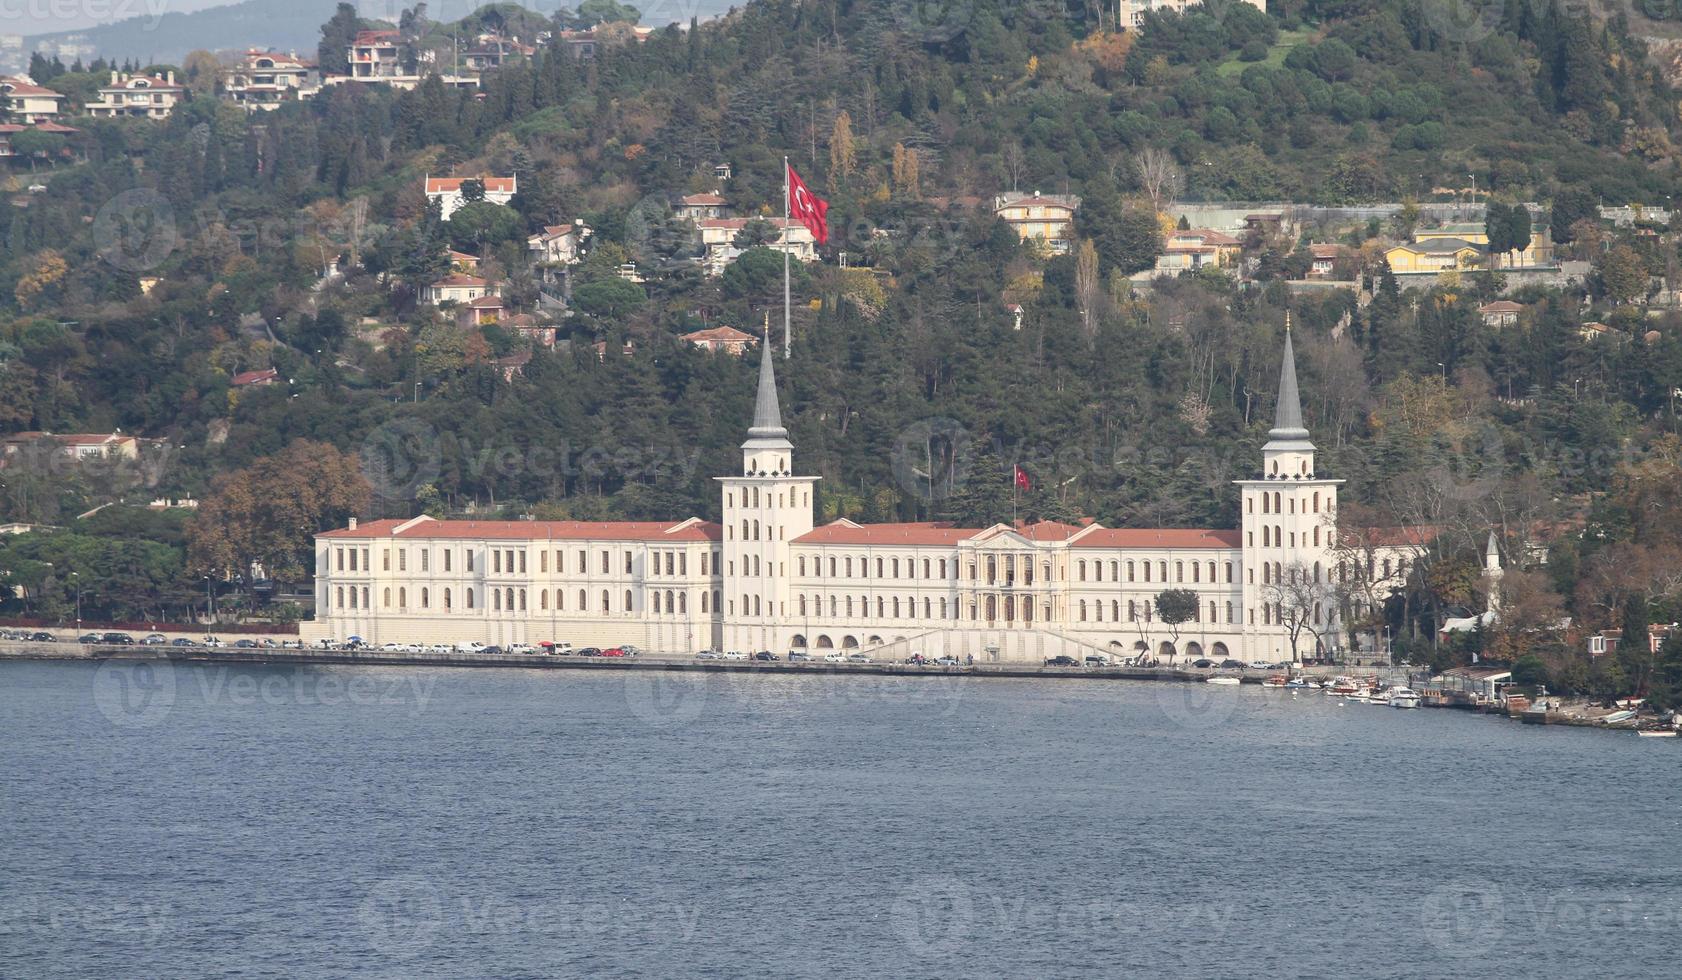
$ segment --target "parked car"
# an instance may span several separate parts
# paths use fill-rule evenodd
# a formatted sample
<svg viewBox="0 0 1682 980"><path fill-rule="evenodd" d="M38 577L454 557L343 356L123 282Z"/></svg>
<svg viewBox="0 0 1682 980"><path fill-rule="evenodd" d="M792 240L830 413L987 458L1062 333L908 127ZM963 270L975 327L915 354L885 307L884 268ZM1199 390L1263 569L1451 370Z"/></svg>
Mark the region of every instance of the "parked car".
<svg viewBox="0 0 1682 980"><path fill-rule="evenodd" d="M512 644L507 647L507 652L511 654L527 655L534 654L538 652L536 648L528 644L521 643L519 644Z"/></svg>
<svg viewBox="0 0 1682 980"><path fill-rule="evenodd" d="M644 651L639 647L629 644L623 644L620 647L624 655L632 657L641 655Z"/></svg>
<svg viewBox="0 0 1682 980"><path fill-rule="evenodd" d="M1258 670L1266 670L1273 669L1274 666L1264 661L1257 660L1251 661L1248 665L1249 669Z"/></svg>
<svg viewBox="0 0 1682 980"><path fill-rule="evenodd" d="M601 650L599 655L603 657L622 658L627 656L626 651L621 647L614 647Z"/></svg>
<svg viewBox="0 0 1682 980"><path fill-rule="evenodd" d="M490 645L482 648L479 652L484 655L492 656L499 655L505 652L503 648L497 645Z"/></svg>
<svg viewBox="0 0 1682 980"><path fill-rule="evenodd" d="M823 656L823 661L829 663L840 663L845 661L845 656L837 652L831 652Z"/></svg>
<svg viewBox="0 0 1682 980"><path fill-rule="evenodd" d="M715 660L720 659L720 653L710 650L700 650L695 655L696 660Z"/></svg>
<svg viewBox="0 0 1682 980"><path fill-rule="evenodd" d="M237 649L255 649L259 646L255 641L248 639L241 639L234 642L232 646Z"/></svg>
<svg viewBox="0 0 1682 980"><path fill-rule="evenodd" d="M32 642L57 642L57 638L53 633L45 631L36 631L29 634L28 639Z"/></svg>
<svg viewBox="0 0 1682 980"><path fill-rule="evenodd" d="M855 663L868 664L872 662L870 656L860 652L857 652L846 655L846 662L851 663Z"/></svg>
<svg viewBox="0 0 1682 980"><path fill-rule="evenodd" d="M224 642L217 637L208 634L202 641L201 645L208 647L212 647L217 648L225 646Z"/></svg>
<svg viewBox="0 0 1682 980"><path fill-rule="evenodd" d="M176 647L191 647L197 645L196 641L185 637L172 640L169 645Z"/></svg>
<svg viewBox="0 0 1682 980"><path fill-rule="evenodd" d="M1247 665L1243 662L1235 659L1226 659L1220 662L1221 669L1246 669Z"/></svg>
<svg viewBox="0 0 1682 980"><path fill-rule="evenodd" d="M808 662L812 659L806 652L791 651L787 657L788 662Z"/></svg>
<svg viewBox="0 0 1682 980"><path fill-rule="evenodd" d="M599 648L589 647L584 647L576 651L577 655L583 657L597 657L601 656L602 652Z"/></svg>
<svg viewBox="0 0 1682 980"><path fill-rule="evenodd" d="M753 660L767 662L776 661L779 659L776 655L768 651L761 651L754 654Z"/></svg>
<svg viewBox="0 0 1682 980"><path fill-rule="evenodd" d="M78 637L78 642L85 644L96 644L102 642L102 635L98 633L91 633L91 632Z"/></svg>
<svg viewBox="0 0 1682 980"><path fill-rule="evenodd" d="M1062 655L1058 655L1046 659L1043 663L1047 666L1070 667L1076 667L1080 665L1072 656Z"/></svg>
<svg viewBox="0 0 1682 980"><path fill-rule="evenodd" d="M1089 655L1083 658L1085 666L1090 667L1106 667L1111 666L1111 662L1108 657L1093 655Z"/></svg>
<svg viewBox="0 0 1682 980"><path fill-rule="evenodd" d="M569 655L573 652L570 643L549 641L543 641L538 644L539 649L544 653L554 655Z"/></svg>
<svg viewBox="0 0 1682 980"><path fill-rule="evenodd" d="M1210 669L1215 667L1214 661L1208 659L1200 658L1191 663L1191 667L1202 669Z"/></svg>
<svg viewBox="0 0 1682 980"><path fill-rule="evenodd" d="M941 656L934 662L938 665L943 666L956 666L960 664L956 657L948 656Z"/></svg>
<svg viewBox="0 0 1682 980"><path fill-rule="evenodd" d="M155 646L167 644L168 638L162 634L158 633L152 633L144 637L139 641L141 645Z"/></svg>
<svg viewBox="0 0 1682 980"><path fill-rule="evenodd" d="M101 642L113 645L133 645L135 641L129 634L120 632L108 632L103 635Z"/></svg>
<svg viewBox="0 0 1682 980"><path fill-rule="evenodd" d="M748 660L748 654L740 651L725 651L722 656L722 659L729 660Z"/></svg>

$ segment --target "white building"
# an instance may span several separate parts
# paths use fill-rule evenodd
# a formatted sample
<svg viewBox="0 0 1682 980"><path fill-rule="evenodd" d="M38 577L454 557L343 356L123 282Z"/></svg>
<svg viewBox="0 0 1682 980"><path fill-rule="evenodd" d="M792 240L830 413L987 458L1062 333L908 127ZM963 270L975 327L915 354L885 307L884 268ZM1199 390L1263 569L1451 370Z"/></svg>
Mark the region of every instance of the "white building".
<svg viewBox="0 0 1682 980"><path fill-rule="evenodd" d="M1120 22L1125 29L1136 30L1140 28L1145 13L1151 11L1169 11L1179 13L1203 6L1202 0L1118 0L1118 15ZM1266 0L1243 0L1265 13L1267 9Z"/></svg>
<svg viewBox="0 0 1682 980"><path fill-rule="evenodd" d="M436 200L440 202L441 220L449 220L456 210L468 203L462 193L462 184L469 180L477 180L482 184L484 202L502 205L508 205L517 191L517 178L513 175L505 177L495 176L425 178L425 194L429 201Z"/></svg>
<svg viewBox="0 0 1682 980"><path fill-rule="evenodd" d="M486 296L500 296L500 287L481 278L460 273L453 273L429 284L422 291L421 301L426 304L436 306L446 303L466 304Z"/></svg>
<svg viewBox="0 0 1682 980"><path fill-rule="evenodd" d="M272 110L284 102L298 100L307 89L312 66L293 55L286 55L265 51L249 50L241 58L238 64L222 71L221 82L223 95L250 110Z"/></svg>
<svg viewBox="0 0 1682 980"><path fill-rule="evenodd" d="M360 637L369 642L570 642L577 646L631 643L656 651L876 649L881 657L947 653L980 661L1036 661L1057 653L1151 654L1166 660L1203 656L1284 661L1301 656L1342 645L1335 582L1345 574L1333 544L1339 482L1315 470L1315 449L1303 424L1288 333L1276 417L1256 477L1239 481L1241 514L1237 529L1139 529L1053 523L959 527L944 523L861 525L845 519L813 527L815 477L800 475L780 414L772 357L762 353L757 399L740 473L719 478L723 522L581 522L382 520L317 535L315 621L304 625L305 639ZM1190 591L1196 612L1177 626L1164 623L1157 601L1169 589Z"/></svg>
<svg viewBox="0 0 1682 980"><path fill-rule="evenodd" d="M799 221L780 217L751 219L739 218L704 218L695 223L706 252L704 267L708 275L719 275L743 250L735 245L736 236L753 220L762 221L770 225L776 237L764 246L776 251L786 250L793 258L806 262L816 260L816 241L811 231Z"/></svg>
<svg viewBox="0 0 1682 980"><path fill-rule="evenodd" d="M15 123L31 125L41 122L49 122L61 115L66 96L50 89L37 85L27 77L9 76L0 78L0 99L3 103L6 118Z"/></svg>
<svg viewBox="0 0 1682 980"><path fill-rule="evenodd" d="M176 83L173 69L164 76L129 75L115 71L111 72L110 85L99 88L99 100L86 103L85 112L96 117L137 117L159 119L165 118L186 95L185 87Z"/></svg>
<svg viewBox="0 0 1682 980"><path fill-rule="evenodd" d="M536 261L543 263L569 265L576 264L582 256L584 243L590 235L590 229L581 223L544 226L542 232L528 237L528 250L532 252Z"/></svg>

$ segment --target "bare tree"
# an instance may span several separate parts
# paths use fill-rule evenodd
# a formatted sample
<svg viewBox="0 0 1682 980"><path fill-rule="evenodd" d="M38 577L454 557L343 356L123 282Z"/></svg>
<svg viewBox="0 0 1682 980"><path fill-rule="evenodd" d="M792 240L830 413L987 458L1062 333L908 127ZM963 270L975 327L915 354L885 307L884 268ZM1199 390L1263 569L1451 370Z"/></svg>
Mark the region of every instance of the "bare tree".
<svg viewBox="0 0 1682 980"><path fill-rule="evenodd" d="M1280 568L1270 575L1262 590L1263 600L1271 609L1277 624L1284 627L1290 640L1293 661L1301 661L1300 644L1305 633L1313 636L1319 649L1329 649L1328 639L1337 636L1336 597L1320 570L1298 562Z"/></svg>
<svg viewBox="0 0 1682 980"><path fill-rule="evenodd" d="M1157 212L1161 213L1172 207L1183 186L1183 177L1179 167L1167 151L1156 147L1149 147L1139 154L1136 163L1141 186Z"/></svg>
<svg viewBox="0 0 1682 980"><path fill-rule="evenodd" d="M1025 154L1020 145L1012 140L1004 144L1000 150L1000 159L1005 175L1010 181L1012 193L1016 193L1019 189L1020 180L1026 170L1026 159Z"/></svg>

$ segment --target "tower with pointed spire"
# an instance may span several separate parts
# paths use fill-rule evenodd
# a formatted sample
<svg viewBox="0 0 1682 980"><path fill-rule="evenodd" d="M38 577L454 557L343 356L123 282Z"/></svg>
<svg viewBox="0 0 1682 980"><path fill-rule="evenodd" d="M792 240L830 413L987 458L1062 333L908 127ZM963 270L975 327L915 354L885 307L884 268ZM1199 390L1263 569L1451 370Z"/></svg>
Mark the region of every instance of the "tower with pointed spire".
<svg viewBox="0 0 1682 980"><path fill-rule="evenodd" d="M1247 658L1278 662L1313 656L1317 646L1331 646L1340 643L1335 585L1336 565L1333 553L1339 480L1319 478L1315 468L1315 448L1304 422L1289 320L1287 316L1275 418L1262 451L1261 478L1237 481L1241 489L1241 538L1244 633Z"/></svg>
<svg viewBox="0 0 1682 980"><path fill-rule="evenodd" d="M753 418L742 446L743 459L741 475L719 478L723 485L721 575L721 636L715 640L725 649L753 651L784 649L793 619L790 608L790 542L813 529L813 486L818 478L792 475L793 446L781 417L771 344L765 342L762 346Z"/></svg>

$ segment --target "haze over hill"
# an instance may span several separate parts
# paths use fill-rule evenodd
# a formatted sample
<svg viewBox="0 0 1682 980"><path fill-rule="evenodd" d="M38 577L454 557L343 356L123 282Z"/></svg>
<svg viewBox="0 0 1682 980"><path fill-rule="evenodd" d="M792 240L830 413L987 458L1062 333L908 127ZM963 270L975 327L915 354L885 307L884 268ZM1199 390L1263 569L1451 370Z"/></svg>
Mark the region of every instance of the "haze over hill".
<svg viewBox="0 0 1682 980"><path fill-rule="evenodd" d="M133 14L115 22L95 23L85 16L68 21L44 18L39 22L55 30L25 36L28 50L73 39L94 48L96 55L119 60L132 58L147 63L178 62L188 51L238 49L254 46L313 54L320 36L320 25L332 15L338 0L246 0L233 4L212 5L213 0L136 0L112 7L116 14ZM715 16L731 8L730 0L641 0L632 4L643 12L642 23L657 25ZM427 3L429 17L441 21L456 21L484 5L470 0L445 0ZM393 0L366 0L355 5L363 17L396 23L403 8L414 4ZM554 0L529 0L521 5L548 15L563 4Z"/></svg>

